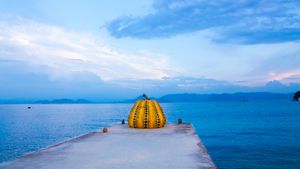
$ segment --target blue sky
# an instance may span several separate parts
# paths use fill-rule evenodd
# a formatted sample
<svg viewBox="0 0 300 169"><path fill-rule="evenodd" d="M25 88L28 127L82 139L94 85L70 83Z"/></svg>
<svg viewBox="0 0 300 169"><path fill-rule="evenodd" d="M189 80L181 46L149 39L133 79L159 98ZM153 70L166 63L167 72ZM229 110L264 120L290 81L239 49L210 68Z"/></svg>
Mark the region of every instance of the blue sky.
<svg viewBox="0 0 300 169"><path fill-rule="evenodd" d="M68 97L73 98L107 99L130 98L146 91L149 95L159 96L168 93L194 92L203 93L217 93L243 91L256 91L289 92L299 89L300 73L300 2L296 0L242 0L238 1L222 0L205 1L201 0L130 0L126 1L106 0L101 1L93 0L88 1L54 0L2 0L0 6L0 99L26 98L27 99Z"/></svg>

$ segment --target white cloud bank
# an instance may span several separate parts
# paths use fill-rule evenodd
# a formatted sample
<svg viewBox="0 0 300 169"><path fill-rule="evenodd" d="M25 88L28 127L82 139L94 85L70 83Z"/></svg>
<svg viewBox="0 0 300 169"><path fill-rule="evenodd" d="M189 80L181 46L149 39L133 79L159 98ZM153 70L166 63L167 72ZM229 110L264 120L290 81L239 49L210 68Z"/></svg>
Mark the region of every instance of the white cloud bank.
<svg viewBox="0 0 300 169"><path fill-rule="evenodd" d="M33 71L39 71L46 72L52 78L67 78L74 73L79 72L89 72L95 74L100 78L104 80L129 79L160 79L164 77L168 77L173 73L170 70L171 65L167 57L162 55L145 52L139 52L132 54L122 53L115 50L105 44L100 43L98 39L90 34L75 32L69 32L58 27L32 21L21 19L17 19L17 21L0 21L0 60L5 60L23 62L30 66Z"/></svg>

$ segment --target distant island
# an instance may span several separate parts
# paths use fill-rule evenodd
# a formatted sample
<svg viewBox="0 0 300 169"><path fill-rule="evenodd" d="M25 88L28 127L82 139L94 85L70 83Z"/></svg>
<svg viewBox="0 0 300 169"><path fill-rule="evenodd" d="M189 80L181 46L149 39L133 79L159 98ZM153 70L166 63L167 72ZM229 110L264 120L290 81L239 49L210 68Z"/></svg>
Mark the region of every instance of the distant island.
<svg viewBox="0 0 300 169"><path fill-rule="evenodd" d="M275 100L291 100L292 97L294 101L299 101L300 95L300 90L294 94L292 93L280 93L258 92L243 92L235 93L213 94L203 94L189 93L169 94L156 98L149 98L151 99L155 99L162 103L177 102L205 102L210 101L208 102L233 101L241 102L258 101L262 101L266 100L270 101ZM86 104L109 103L131 103L143 99L142 95L132 99L125 100L107 101L94 101L96 100L91 101L86 99L69 99L69 98L49 100L44 99L44 100L16 100L0 100L0 104Z"/></svg>
<svg viewBox="0 0 300 169"><path fill-rule="evenodd" d="M254 93L243 93L223 94L172 94L163 96L158 99L161 102L194 102L213 101L238 101L245 102L252 101L273 100L290 100L292 94L271 93L265 92L256 92Z"/></svg>
<svg viewBox="0 0 300 169"><path fill-rule="evenodd" d="M93 103L94 102L84 99L79 99L75 100L69 99L57 99L53 100L38 100L33 103L40 104L74 104L85 103L85 104L89 103Z"/></svg>
<svg viewBox="0 0 300 169"><path fill-rule="evenodd" d="M239 92L240 93L236 93L228 94L229 93L221 94L200 94L192 93L174 94L170 94L157 98L149 98L151 99L155 99L162 103L175 102L195 102L216 101L234 101L245 102L252 101L273 100L290 100L293 94L289 93L288 94L280 93L259 92L251 92L247 93ZM134 102L137 100L139 100L143 98L140 96L134 99L123 101L126 102Z"/></svg>

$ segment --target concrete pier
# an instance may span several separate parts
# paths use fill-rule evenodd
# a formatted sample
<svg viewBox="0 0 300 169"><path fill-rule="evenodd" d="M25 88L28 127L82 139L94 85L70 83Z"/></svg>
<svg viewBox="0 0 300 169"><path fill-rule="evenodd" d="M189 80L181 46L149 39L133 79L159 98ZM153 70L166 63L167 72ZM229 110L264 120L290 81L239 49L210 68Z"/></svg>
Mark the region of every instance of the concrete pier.
<svg viewBox="0 0 300 169"><path fill-rule="evenodd" d="M14 161L4 163L0 164L0 169L142 169L212 169L216 168L213 162L204 146L201 142L191 125L187 124L175 125L171 124L167 125L163 128L157 129L133 129L121 124L109 127L107 133L103 133L102 130L98 132L92 132L87 134L70 140L23 156Z"/></svg>

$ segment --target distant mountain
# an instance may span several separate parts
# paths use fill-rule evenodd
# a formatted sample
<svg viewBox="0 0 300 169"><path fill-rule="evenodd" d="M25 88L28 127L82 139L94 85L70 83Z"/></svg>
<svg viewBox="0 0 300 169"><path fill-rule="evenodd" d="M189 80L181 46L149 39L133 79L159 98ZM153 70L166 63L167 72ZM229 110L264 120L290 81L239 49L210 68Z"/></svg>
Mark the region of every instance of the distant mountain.
<svg viewBox="0 0 300 169"><path fill-rule="evenodd" d="M247 101L268 100L291 100L293 94L283 94L277 93L259 92L256 92L252 93L243 93L223 94L195 94L191 93L179 94L171 94L163 96L159 98L158 99L159 102L192 102L213 101L243 101L243 102Z"/></svg>
<svg viewBox="0 0 300 169"><path fill-rule="evenodd" d="M71 99L56 99L54 100L39 100L34 102L34 103L41 104L72 104L87 103L94 103L88 100L82 99L73 100Z"/></svg>
<svg viewBox="0 0 300 169"><path fill-rule="evenodd" d="M252 101L275 100L293 100L293 93L284 94L282 93L257 92L238 92L240 93L208 94L185 93L177 94L170 94L157 98L149 98L151 99L155 99L162 103L165 102L195 102L216 101L239 101L243 102ZM28 100L0 100L0 104L78 104L101 103L133 103L139 100L145 99L141 96L135 97L137 98L127 100L119 101L109 101L105 102L101 101L92 101L84 99L79 99L75 100L71 99L67 99L43 100L32 101Z"/></svg>
<svg viewBox="0 0 300 169"><path fill-rule="evenodd" d="M138 100L142 100L145 98L141 95L137 97L136 98L122 101L118 102L119 103L132 103L137 101ZM156 98L152 97L148 98L151 99L153 99L158 100Z"/></svg>

